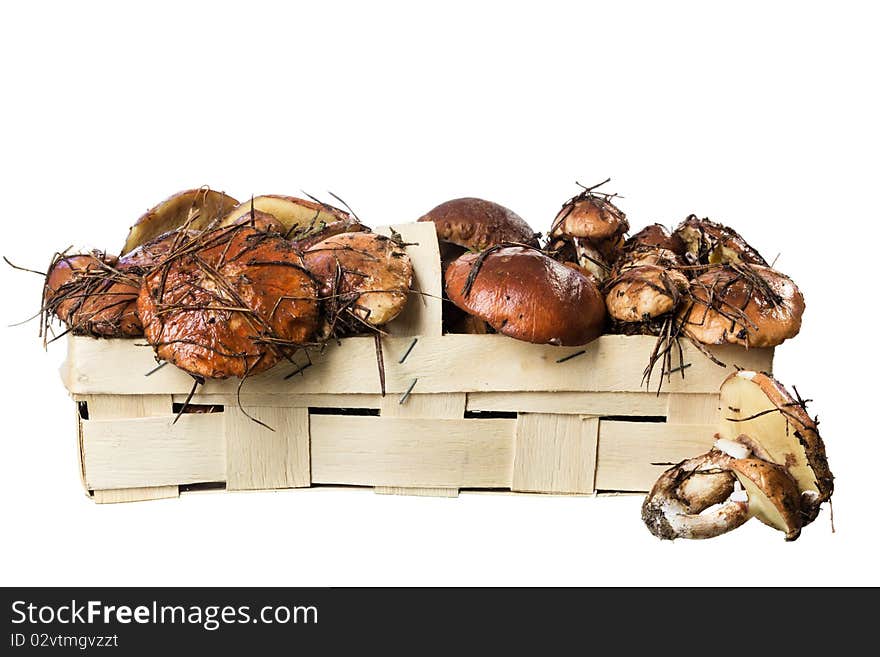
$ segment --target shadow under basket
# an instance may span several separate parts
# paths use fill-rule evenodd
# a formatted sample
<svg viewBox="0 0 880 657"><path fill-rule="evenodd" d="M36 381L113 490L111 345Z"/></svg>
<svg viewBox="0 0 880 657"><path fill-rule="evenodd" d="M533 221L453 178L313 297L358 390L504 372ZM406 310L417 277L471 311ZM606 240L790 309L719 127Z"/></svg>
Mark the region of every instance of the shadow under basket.
<svg viewBox="0 0 880 657"><path fill-rule="evenodd" d="M286 363L245 381L239 396L237 380L207 381L187 403L193 379L169 364L157 370L152 350L140 340L106 340L70 336L62 377L75 402L82 482L96 503L154 500L197 491L272 490L323 486L370 487L378 493L455 497L461 491L577 495L647 491L659 474L671 464L706 450L714 442L719 421L719 385L736 367L772 372L773 350L721 346L710 350L726 367L717 365L684 340L679 371L664 379L658 394L659 365L648 390L641 377L656 339L650 336L606 335L581 348L526 344L500 335L443 335L439 250L432 223L394 225L405 241L415 269L414 292L404 313L388 326L382 341L386 395L382 395L373 337L349 337L310 355L311 365L290 377L307 363L303 353L298 364Z"/></svg>

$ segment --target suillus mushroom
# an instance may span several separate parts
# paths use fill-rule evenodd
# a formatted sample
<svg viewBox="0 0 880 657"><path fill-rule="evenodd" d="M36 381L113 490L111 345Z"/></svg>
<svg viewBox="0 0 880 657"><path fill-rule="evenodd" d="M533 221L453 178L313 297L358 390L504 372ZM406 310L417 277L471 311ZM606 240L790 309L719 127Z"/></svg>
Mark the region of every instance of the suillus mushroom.
<svg viewBox="0 0 880 657"><path fill-rule="evenodd" d="M688 287L688 281L681 272L660 267L647 265L628 269L610 281L606 301L608 312L611 317L620 322L649 322L674 310Z"/></svg>
<svg viewBox="0 0 880 657"><path fill-rule="evenodd" d="M601 334L605 319L604 299L592 281L585 275L550 258L539 250L526 247L494 247L480 253L468 253L452 262L445 272L445 287L448 297L456 306L488 323L495 331L527 342L568 346L586 344Z"/></svg>
<svg viewBox="0 0 880 657"><path fill-rule="evenodd" d="M768 267L757 265L727 265L711 268L691 281L689 299L679 312L680 325L684 335L703 344L714 345L728 343L749 347L770 347L779 345L799 332L805 305L801 292L790 278Z"/></svg>
<svg viewBox="0 0 880 657"><path fill-rule="evenodd" d="M43 310L49 315L54 315L67 325L74 335L90 335L94 337L140 337L143 333L141 323L136 312L136 301L140 283L140 279L117 268L117 259L100 252L94 252L90 254L59 255L53 260L44 284L43 297Z"/></svg>
<svg viewBox="0 0 880 657"><path fill-rule="evenodd" d="M710 451L697 457L683 461L664 472L657 481L643 503L642 518L649 530L658 538L671 540L676 538L699 539L712 538L737 528L753 517L785 534L786 540L795 540L800 534L802 519L797 486L783 466L753 456L740 444L721 445L717 444Z"/></svg>
<svg viewBox="0 0 880 657"><path fill-rule="evenodd" d="M689 264L746 264L766 266L768 262L732 228L713 222L708 219L700 219L690 214L675 230L674 235L680 238L685 246L685 257Z"/></svg>
<svg viewBox="0 0 880 657"><path fill-rule="evenodd" d="M194 230L203 230L220 221L233 208L237 205L238 201L222 192L204 187L181 192L172 196L155 206L139 218L129 231L122 253L127 253L165 233L182 228Z"/></svg>
<svg viewBox="0 0 880 657"><path fill-rule="evenodd" d="M629 227L625 214L611 202L615 194L606 194L594 191L600 184L583 190L565 202L552 223L549 235L548 251L553 252L561 261L573 261L588 270L599 284L604 283L619 254Z"/></svg>
<svg viewBox="0 0 880 657"><path fill-rule="evenodd" d="M762 522L784 533L787 541L795 540L800 534L802 523L799 494L795 482L782 466L758 458L730 459L728 466L742 485L748 498L748 512L750 517L756 517Z"/></svg>
<svg viewBox="0 0 880 657"><path fill-rule="evenodd" d="M743 513L783 532L787 540L796 540L803 527L814 520L822 503L830 499L833 492L833 479L815 421L807 414L804 401L798 396L794 399L782 385L768 374L742 370L729 376L722 385L720 395L721 413L720 430L713 448L705 454L679 463L662 474L644 501L642 517L651 532L661 538L705 538L729 531L744 522ZM737 479L734 489L730 489L731 475Z"/></svg>
<svg viewBox="0 0 880 657"><path fill-rule="evenodd" d="M742 370L732 374L723 382L720 392L721 421L719 435L724 438L750 444L754 452L786 469L795 481L800 492L802 510L805 525L817 516L821 504L830 499L833 492L833 476L829 467L824 444L815 421L807 412L803 400L792 396L776 379L765 373Z"/></svg>
<svg viewBox="0 0 880 657"><path fill-rule="evenodd" d="M454 260L468 251L476 252L503 244L522 244L537 247L539 235L515 212L499 204L479 198L465 197L447 201L437 206L418 219L419 222L433 222L438 236L442 272ZM456 306L447 302L443 306L443 324L446 332L482 334L491 331L485 323L464 313Z"/></svg>
<svg viewBox="0 0 880 657"><path fill-rule="evenodd" d="M681 462L665 471L653 486L642 506L642 519L652 534L662 539L672 540L678 538L698 539L713 538L737 528L749 519L749 501L735 489L736 476L730 471L731 456L717 449L712 449L708 453Z"/></svg>
<svg viewBox="0 0 880 657"><path fill-rule="evenodd" d="M685 252L685 245L679 235L670 233L663 225L655 223L645 227L627 239L621 249L625 253L642 250L664 249L673 253L678 256L683 256Z"/></svg>
<svg viewBox="0 0 880 657"><path fill-rule="evenodd" d="M316 285L297 250L279 235L259 231L247 225L234 225L200 234L166 258L145 277L138 298L138 313L143 323L145 337L154 348L159 359L170 362L199 379L236 377L243 378L267 369L313 339L320 318Z"/></svg>
<svg viewBox="0 0 880 657"><path fill-rule="evenodd" d="M606 302L614 331L629 334L637 333L658 334L664 332L664 321L659 321L676 310L684 298L690 282L682 270L683 263L680 256L684 248L680 240L671 235L659 224L652 224L626 240L609 279L605 282Z"/></svg>
<svg viewBox="0 0 880 657"><path fill-rule="evenodd" d="M337 337L384 325L401 313L407 303L413 276L413 267L405 248L398 240L374 233L358 232L335 235L315 244L304 253L304 265L318 282L318 292L324 303L326 322L324 333L328 336Z"/></svg>
<svg viewBox="0 0 880 657"><path fill-rule="evenodd" d="M613 239L626 233L630 227L625 214L610 201L615 195L594 192L597 186L585 189L564 203L553 222L549 235L551 239L564 236L589 239L595 243Z"/></svg>
<svg viewBox="0 0 880 657"><path fill-rule="evenodd" d="M463 250L478 251L505 243L521 244L537 246L537 235L527 223L518 214L499 204L479 198L467 197L447 201L437 206L418 219L419 222L434 222L439 241L455 245L462 249L454 255L459 255Z"/></svg>

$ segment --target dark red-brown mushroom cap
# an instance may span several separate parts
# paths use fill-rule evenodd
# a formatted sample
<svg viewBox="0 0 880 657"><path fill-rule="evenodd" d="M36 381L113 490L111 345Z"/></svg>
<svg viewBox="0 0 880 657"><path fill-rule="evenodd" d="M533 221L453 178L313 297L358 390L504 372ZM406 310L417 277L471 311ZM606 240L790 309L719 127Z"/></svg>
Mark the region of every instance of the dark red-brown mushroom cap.
<svg viewBox="0 0 880 657"><path fill-rule="evenodd" d="M43 292L43 308L49 314L53 314L66 324L73 334L100 337L140 337L143 333L141 323L136 312L136 301L140 283L139 277L120 270L116 258L97 252L89 254L67 255L56 257L49 269Z"/></svg>
<svg viewBox="0 0 880 657"><path fill-rule="evenodd" d="M570 346L586 344L600 335L604 326L606 314L604 298L595 285L587 276L550 258L538 250L515 246L490 249L480 254L465 254L450 264L445 275L446 293L456 306L484 320L498 332L527 342Z"/></svg>
<svg viewBox="0 0 880 657"><path fill-rule="evenodd" d="M200 235L189 248L180 250L146 276L138 298L138 310L148 342L154 346L159 357L198 377L211 378L244 377L267 369L301 345L310 341L318 325L319 313L316 283L306 270L300 253L278 234L265 233L245 225L235 225Z"/></svg>
<svg viewBox="0 0 880 657"><path fill-rule="evenodd" d="M434 222L439 241L449 242L474 251L479 251L504 243L517 243L538 246L536 233L532 229L518 214L496 203L481 199L468 197L451 200L440 204L423 216L417 221L429 221Z"/></svg>

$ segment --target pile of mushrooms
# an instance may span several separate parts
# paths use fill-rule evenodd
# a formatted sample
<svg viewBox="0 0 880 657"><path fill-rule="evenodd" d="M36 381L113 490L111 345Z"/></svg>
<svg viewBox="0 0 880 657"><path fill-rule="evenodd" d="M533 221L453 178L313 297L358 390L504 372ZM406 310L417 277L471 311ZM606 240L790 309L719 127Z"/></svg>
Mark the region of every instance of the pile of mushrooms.
<svg viewBox="0 0 880 657"><path fill-rule="evenodd" d="M798 334L804 309L803 296L789 277L775 270L734 229L690 215L671 233L660 224L649 225L627 239L629 224L626 216L614 203L616 195L596 191L601 184L586 188L564 203L554 220L544 243L519 215L497 204L477 198L462 198L442 203L419 219L434 222L441 245L447 305L444 314L446 332L461 333L497 332L528 342L570 346L582 345L604 333L657 335L670 341L685 336L698 346L731 343L749 347L772 347Z"/></svg>
<svg viewBox="0 0 880 657"><path fill-rule="evenodd" d="M821 505L830 499L833 492L833 479L816 422L806 411L806 403L798 396L794 397L769 374L742 370L729 376L721 386L720 397L721 420L714 447L705 454L680 462L662 474L644 501L642 517L649 530L660 539L690 538L695 539L711 538L735 529L753 517L785 534L785 540L796 540L803 528L817 517Z"/></svg>
<svg viewBox="0 0 880 657"><path fill-rule="evenodd" d="M242 203L218 191L202 188L181 192L151 209L133 225L119 257L100 252L55 255L46 276L43 294L44 329L54 314L75 334L103 337L143 337L154 347L158 360L174 364L200 381L231 377L246 378L291 357L294 351L348 335L375 332L400 314L407 302L414 272L402 241L374 233L350 213L327 204L286 196L259 196Z"/></svg>
<svg viewBox="0 0 880 657"><path fill-rule="evenodd" d="M444 311L447 332L470 333L496 332L529 342L559 345L583 345L604 333L656 335L659 339L646 371L648 375L658 359L669 374L673 341L685 337L715 361L704 345L736 344L745 347L773 347L798 334L805 305L801 292L790 278L770 267L763 257L733 229L691 214L672 233L660 224L649 225L628 238L628 218L614 203L617 195L598 192L599 185L585 188L562 205L542 246L533 230L513 211L482 199L464 198L442 203L419 220L434 222L441 245L447 307ZM768 374L740 371L728 378L721 390L722 423L713 450L675 465L661 476L644 502L642 518L653 534L664 539L713 537L732 530L754 517L783 532L792 541L817 515L821 504L830 499L834 484L815 421L807 413L804 401L791 395Z"/></svg>

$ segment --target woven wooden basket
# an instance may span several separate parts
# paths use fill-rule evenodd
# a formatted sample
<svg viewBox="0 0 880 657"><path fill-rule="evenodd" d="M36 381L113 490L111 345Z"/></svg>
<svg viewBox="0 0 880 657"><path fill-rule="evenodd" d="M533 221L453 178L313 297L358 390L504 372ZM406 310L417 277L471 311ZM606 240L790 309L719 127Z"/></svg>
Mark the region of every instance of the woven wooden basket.
<svg viewBox="0 0 880 657"><path fill-rule="evenodd" d="M245 381L210 381L200 388L176 423L171 423L192 388L192 378L170 365L157 369L152 350L140 340L104 340L70 336L62 377L77 406L77 431L84 487L100 503L167 498L189 490L268 490L338 485L372 487L379 493L454 496L463 490L524 493L579 494L646 491L666 465L705 451L718 428L718 386L734 367L771 371L773 349L712 348L713 353L728 366L720 367L687 343L683 343L683 369L664 381L658 395L656 375L648 391L641 377L655 341L654 337L606 335L584 347L556 347L524 343L499 335L442 335L441 265L433 223L394 226L410 246L417 288L404 314L387 327L391 335L381 338L387 394L382 396L373 337L346 338L311 356L311 366L303 356L299 365L283 364ZM238 405L243 409L275 430L251 421Z"/></svg>

